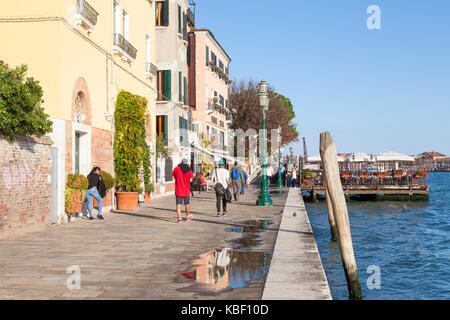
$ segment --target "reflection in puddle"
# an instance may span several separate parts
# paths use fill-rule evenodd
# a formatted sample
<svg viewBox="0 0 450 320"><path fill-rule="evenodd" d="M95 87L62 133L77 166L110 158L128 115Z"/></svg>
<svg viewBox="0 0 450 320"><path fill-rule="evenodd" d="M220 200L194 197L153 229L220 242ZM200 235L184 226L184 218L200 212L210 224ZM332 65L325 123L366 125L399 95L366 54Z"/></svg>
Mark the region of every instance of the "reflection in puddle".
<svg viewBox="0 0 450 320"><path fill-rule="evenodd" d="M181 291L192 291L202 293L218 293L228 289L233 289L246 287L251 281L255 280L264 279L267 275L272 255L270 252L253 252L249 250L262 244L257 233L261 232L270 224L269 220L249 220L238 224L234 227L225 230L232 232L243 233L242 237L230 241L231 248L225 248L216 250L212 250L199 256L193 263L196 266L188 272L179 274L186 281L193 282L193 285L187 288L181 289Z"/></svg>

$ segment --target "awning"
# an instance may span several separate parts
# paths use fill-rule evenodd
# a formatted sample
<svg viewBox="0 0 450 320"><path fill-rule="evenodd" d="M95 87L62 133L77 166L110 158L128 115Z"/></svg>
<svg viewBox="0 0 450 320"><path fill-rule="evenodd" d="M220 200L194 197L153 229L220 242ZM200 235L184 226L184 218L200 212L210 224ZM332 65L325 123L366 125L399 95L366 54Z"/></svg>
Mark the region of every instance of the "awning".
<svg viewBox="0 0 450 320"><path fill-rule="evenodd" d="M382 153L378 155L377 156L376 158L377 162L381 162L398 161L409 162L413 162L415 161L414 157L413 157L403 154L396 152L390 151L388 152Z"/></svg>

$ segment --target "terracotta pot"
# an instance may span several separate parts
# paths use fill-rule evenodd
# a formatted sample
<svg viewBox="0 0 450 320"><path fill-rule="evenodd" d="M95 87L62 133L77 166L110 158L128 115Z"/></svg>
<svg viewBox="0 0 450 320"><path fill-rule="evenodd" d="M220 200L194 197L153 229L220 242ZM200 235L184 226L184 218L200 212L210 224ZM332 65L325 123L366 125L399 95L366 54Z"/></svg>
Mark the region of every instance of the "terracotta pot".
<svg viewBox="0 0 450 320"><path fill-rule="evenodd" d="M138 193L136 192L115 192L115 193L117 200L117 209L120 210L135 210L138 206Z"/></svg>
<svg viewBox="0 0 450 320"><path fill-rule="evenodd" d="M149 192L145 192L145 202L146 206L149 206L150 205L150 201L151 197Z"/></svg>
<svg viewBox="0 0 450 320"><path fill-rule="evenodd" d="M76 190L72 191L71 192L71 196L73 200L73 203L70 209L70 212L68 213L78 213L82 211L82 191Z"/></svg>

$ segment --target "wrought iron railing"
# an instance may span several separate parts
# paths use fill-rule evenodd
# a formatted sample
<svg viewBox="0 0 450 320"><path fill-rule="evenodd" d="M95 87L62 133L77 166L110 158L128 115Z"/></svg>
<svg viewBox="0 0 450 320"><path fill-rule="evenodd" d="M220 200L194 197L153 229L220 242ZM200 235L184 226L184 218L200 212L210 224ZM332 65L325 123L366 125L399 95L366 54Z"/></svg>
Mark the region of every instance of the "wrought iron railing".
<svg viewBox="0 0 450 320"><path fill-rule="evenodd" d="M77 0L77 13L81 14L84 18L90 22L93 26L97 24L97 18L99 14L97 11L84 0Z"/></svg>
<svg viewBox="0 0 450 320"><path fill-rule="evenodd" d="M360 172L349 172L351 175L346 175L341 171L341 184L345 187L359 187L357 186L366 187L391 186L427 186L427 176L418 176L416 172L405 173L402 175L387 174L383 176L381 175L378 176L374 174L365 175ZM323 186L323 176L321 171L315 172L316 176L307 178L305 174L302 174L302 185L307 186Z"/></svg>
<svg viewBox="0 0 450 320"><path fill-rule="evenodd" d="M120 48L128 54L131 58L136 59L137 55L137 49L133 46L120 34L115 34L114 37L114 45Z"/></svg>

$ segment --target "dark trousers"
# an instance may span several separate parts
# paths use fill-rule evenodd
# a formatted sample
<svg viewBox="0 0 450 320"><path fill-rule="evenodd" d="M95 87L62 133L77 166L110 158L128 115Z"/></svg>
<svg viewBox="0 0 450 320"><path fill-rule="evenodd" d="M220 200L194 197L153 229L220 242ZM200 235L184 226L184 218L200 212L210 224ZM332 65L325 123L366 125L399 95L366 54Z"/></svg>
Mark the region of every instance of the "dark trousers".
<svg viewBox="0 0 450 320"><path fill-rule="evenodd" d="M227 203L226 196L221 196L216 194L216 205L218 214L220 211L221 213L221 202L223 207L223 212L226 212L227 210Z"/></svg>

